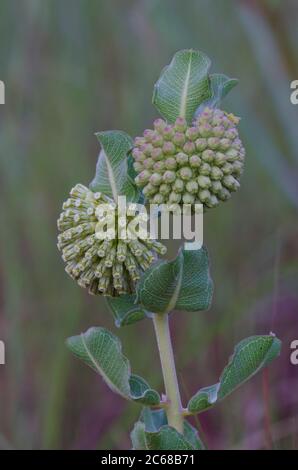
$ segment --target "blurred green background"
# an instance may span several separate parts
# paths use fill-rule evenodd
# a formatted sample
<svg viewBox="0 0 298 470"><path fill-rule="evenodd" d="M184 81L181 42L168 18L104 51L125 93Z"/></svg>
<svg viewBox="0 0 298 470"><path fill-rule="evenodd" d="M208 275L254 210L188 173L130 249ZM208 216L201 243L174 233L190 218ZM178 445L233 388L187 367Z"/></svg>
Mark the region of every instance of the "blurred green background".
<svg viewBox="0 0 298 470"><path fill-rule="evenodd" d="M240 130L247 149L246 167L240 192L217 210L208 212L204 219L204 237L210 253L215 290L213 306L209 312L172 314L172 327L179 378L185 402L199 387L215 383L237 341L252 334L275 332L283 341L282 355L264 374L260 374L214 409L201 415L194 423L200 427L207 446L212 449L298 448L298 367L290 364L290 342L298 337L297 253L298 164L297 107L290 103L290 82L298 77L298 3L294 0L273 1L107 0L2 0L0 7L0 78L6 84L6 104L0 107L0 177L1 181L0 325L0 338L6 343L6 366L0 366L0 448L126 449L130 447L129 432L140 411L139 405L127 403L109 390L100 378L73 357L64 345L65 338L100 324L114 331L122 340L125 354L131 359L133 370L147 378L152 385L162 390L162 380L152 326L149 319L117 331L104 300L91 297L67 276L56 246L56 219L71 187L80 182L87 185L93 176L99 147L93 132L109 129L122 129L135 137L157 116L151 102L152 88L162 69L178 49L193 48L203 50L213 61L212 71L239 78L240 82L223 104L223 108L241 116Z"/></svg>

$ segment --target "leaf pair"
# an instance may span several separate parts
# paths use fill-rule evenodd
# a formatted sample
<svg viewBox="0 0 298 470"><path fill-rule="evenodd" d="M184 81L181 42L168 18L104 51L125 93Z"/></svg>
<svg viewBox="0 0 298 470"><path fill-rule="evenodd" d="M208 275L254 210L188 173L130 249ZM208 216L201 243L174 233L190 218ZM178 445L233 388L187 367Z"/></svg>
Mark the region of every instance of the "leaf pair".
<svg viewBox="0 0 298 470"><path fill-rule="evenodd" d="M122 353L121 343L118 338L106 329L98 327L91 328L85 333L68 339L67 344L71 351L100 375L111 389L126 399L133 400L148 406L160 406L160 396L144 379L131 373L129 361ZM217 384L200 389L190 400L187 407L189 414L196 414L206 410L230 394L242 384L252 377L261 369L266 366L280 354L281 341L272 334L254 336L244 339L236 347Z"/></svg>

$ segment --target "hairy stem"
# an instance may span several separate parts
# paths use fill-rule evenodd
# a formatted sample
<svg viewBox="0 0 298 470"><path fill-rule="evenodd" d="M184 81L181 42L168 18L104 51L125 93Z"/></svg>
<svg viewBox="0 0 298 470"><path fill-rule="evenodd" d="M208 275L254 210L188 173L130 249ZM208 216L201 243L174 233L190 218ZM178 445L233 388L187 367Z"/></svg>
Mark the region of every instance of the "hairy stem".
<svg viewBox="0 0 298 470"><path fill-rule="evenodd" d="M169 314L153 314L153 321L156 335L160 358L166 394L168 402L166 408L166 412L169 425L175 428L178 432L183 433L183 413L175 365L169 327Z"/></svg>

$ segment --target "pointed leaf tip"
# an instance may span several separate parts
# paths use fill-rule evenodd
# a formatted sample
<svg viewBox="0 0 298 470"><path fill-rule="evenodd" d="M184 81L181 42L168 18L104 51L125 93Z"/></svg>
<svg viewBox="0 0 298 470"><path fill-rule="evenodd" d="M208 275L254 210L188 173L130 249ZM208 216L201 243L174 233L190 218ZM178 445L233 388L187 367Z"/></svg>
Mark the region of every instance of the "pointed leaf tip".
<svg viewBox="0 0 298 470"><path fill-rule="evenodd" d="M267 335L252 336L243 340L235 347L233 355L230 357L229 362L223 371L218 383L201 389L191 398L188 404L188 409L191 414L195 414L205 411L237 389L241 385L252 377L260 370L265 367L280 354L281 341L271 334Z"/></svg>
<svg viewBox="0 0 298 470"><path fill-rule="evenodd" d="M179 117L184 117L190 125L194 115L195 111L201 103L211 96L208 73L211 64L210 60L203 52L192 50L179 50L174 56L170 64L164 68L159 79L155 84L152 101L160 113L168 122L173 123Z"/></svg>

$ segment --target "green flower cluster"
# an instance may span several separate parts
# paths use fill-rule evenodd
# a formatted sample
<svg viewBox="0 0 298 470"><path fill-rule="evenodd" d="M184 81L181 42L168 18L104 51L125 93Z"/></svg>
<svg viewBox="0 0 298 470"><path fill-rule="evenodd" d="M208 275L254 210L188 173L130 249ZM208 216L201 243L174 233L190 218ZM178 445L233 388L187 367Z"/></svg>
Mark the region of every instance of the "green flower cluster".
<svg viewBox="0 0 298 470"><path fill-rule="evenodd" d="M136 184L143 189L143 193L150 203L189 204L198 203L210 208L217 206L220 201L224 201L230 198L232 192L239 188L239 178L242 172L245 155L245 151L238 134L237 125L240 119L232 114L228 114L219 109L213 109L206 107L195 120L192 127L188 127L184 118L177 118L173 125L168 125L163 119L157 119L154 123L154 130L149 129L145 130L142 137L137 137L132 153L134 160L134 168L137 173L135 180Z"/></svg>
<svg viewBox="0 0 298 470"><path fill-rule="evenodd" d="M63 205L63 210L58 221L58 229L62 232L58 237L58 247L62 252L62 257L66 264L66 271L81 287L88 288L90 294L117 296L123 294L135 292L135 283L139 280L141 272L147 269L156 258L156 254L165 254L166 250L165 246L155 240L134 238L119 239L118 222L118 208L112 200L100 192L93 192L81 184L77 184L70 192L70 197ZM114 223L114 228L103 240L102 235L104 227L110 225L112 219ZM127 227L132 220L132 216L124 218Z"/></svg>

